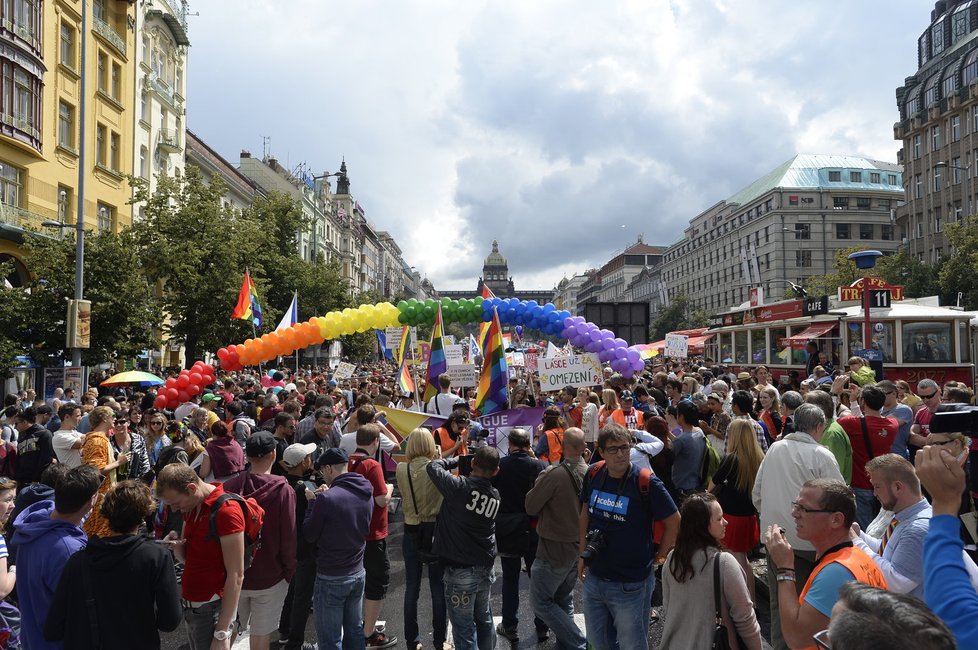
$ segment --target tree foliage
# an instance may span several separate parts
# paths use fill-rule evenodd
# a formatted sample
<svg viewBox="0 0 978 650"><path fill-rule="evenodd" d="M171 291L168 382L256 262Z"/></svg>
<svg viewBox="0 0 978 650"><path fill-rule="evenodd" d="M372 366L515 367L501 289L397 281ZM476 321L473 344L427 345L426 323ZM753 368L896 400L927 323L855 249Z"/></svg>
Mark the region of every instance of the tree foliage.
<svg viewBox="0 0 978 650"><path fill-rule="evenodd" d="M958 293L962 293L962 305L967 309L978 309L978 215L972 215L962 219L956 223L948 223L945 228L945 237L951 245L952 253L944 260L939 273L940 286L952 301L955 301Z"/></svg>
<svg viewBox="0 0 978 650"><path fill-rule="evenodd" d="M657 341L664 339L668 332L699 328L708 326L709 316L705 311L699 308L691 308L691 302L685 295L680 293L672 301L669 305L659 311L656 317L650 326L650 340Z"/></svg>
<svg viewBox="0 0 978 650"><path fill-rule="evenodd" d="M860 245L836 251L833 265L834 271L824 276L811 276L805 280L804 285L810 296L836 295L838 287L847 286L863 277L875 277L884 279L891 284L904 287L904 293L907 298L916 298L941 294L941 287L938 281L940 266L935 268L916 258L903 249L891 255L886 255L877 259L874 269L858 270L855 263L848 259L849 254L866 249Z"/></svg>

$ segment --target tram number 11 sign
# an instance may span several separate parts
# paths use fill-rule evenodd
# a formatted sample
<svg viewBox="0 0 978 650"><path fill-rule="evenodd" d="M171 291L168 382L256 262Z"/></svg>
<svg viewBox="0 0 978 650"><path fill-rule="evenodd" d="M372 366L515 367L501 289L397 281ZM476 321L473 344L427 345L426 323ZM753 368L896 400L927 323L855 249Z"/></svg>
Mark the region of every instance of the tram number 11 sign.
<svg viewBox="0 0 978 650"><path fill-rule="evenodd" d="M872 289L870 292L870 308L891 308L891 291L888 289Z"/></svg>

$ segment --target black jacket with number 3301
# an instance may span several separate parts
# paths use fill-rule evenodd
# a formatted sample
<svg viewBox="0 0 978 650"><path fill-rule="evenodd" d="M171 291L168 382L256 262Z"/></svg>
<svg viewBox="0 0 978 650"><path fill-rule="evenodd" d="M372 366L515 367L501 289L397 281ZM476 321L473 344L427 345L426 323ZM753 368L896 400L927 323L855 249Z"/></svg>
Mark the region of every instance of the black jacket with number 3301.
<svg viewBox="0 0 978 650"><path fill-rule="evenodd" d="M495 520L500 506L500 495L488 479L474 476L463 477L452 475L449 471L457 465L458 459L437 459L428 465L427 471L432 481L444 498L436 523L434 551L448 566L492 566L496 557Z"/></svg>

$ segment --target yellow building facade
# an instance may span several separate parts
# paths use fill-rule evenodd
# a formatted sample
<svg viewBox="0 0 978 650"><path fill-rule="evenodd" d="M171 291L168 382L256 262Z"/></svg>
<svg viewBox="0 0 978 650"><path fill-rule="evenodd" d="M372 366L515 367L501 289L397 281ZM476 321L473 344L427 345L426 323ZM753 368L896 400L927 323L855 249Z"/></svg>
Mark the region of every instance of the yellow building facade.
<svg viewBox="0 0 978 650"><path fill-rule="evenodd" d="M5 0L0 3L0 262L12 260L16 271L6 279L14 286L24 282L29 271L24 264L22 243L32 230L58 237L58 230L40 226L44 219L74 224L77 218L81 159L84 154L84 218L86 231L118 230L132 223L131 192L126 176L133 173L135 52L135 20L133 6L125 0ZM82 27L82 2L87 2L86 26ZM82 118L82 78L85 82L84 124ZM84 61L82 51L83 38L86 42Z"/></svg>

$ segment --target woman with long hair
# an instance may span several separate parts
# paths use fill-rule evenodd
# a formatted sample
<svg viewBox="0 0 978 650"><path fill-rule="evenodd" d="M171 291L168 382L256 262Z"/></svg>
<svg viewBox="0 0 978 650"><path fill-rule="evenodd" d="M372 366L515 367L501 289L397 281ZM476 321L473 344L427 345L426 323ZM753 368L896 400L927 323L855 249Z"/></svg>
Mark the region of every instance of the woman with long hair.
<svg viewBox="0 0 978 650"><path fill-rule="evenodd" d="M213 475L215 482L223 483L228 479L243 471L245 467L245 460L242 448L230 433L226 424L220 420L210 426L210 434L200 466L200 474L205 477Z"/></svg>
<svg viewBox="0 0 978 650"><path fill-rule="evenodd" d="M117 456L123 453L128 453L130 457L129 462L124 463L117 468L117 481L128 480L142 480L149 474L151 467L148 454L143 437L133 429L131 413L122 412L115 415L113 433L109 440Z"/></svg>
<svg viewBox="0 0 978 650"><path fill-rule="evenodd" d="M764 456L757 439L752 422L740 418L730 424L727 431L727 453L721 461L709 486L709 491L717 497L727 523L726 534L723 540L724 545L733 555L744 570L748 588L753 601L755 593L754 578L747 554L758 545L760 540L758 514L753 504L751 496L757 473Z"/></svg>
<svg viewBox="0 0 978 650"><path fill-rule="evenodd" d="M96 502L82 528L89 537L106 537L112 535L108 523L101 513L101 505L104 494L117 482L117 469L122 465L127 465L130 460L129 452L116 453L108 439L113 436L114 411L106 405L94 408L89 415L89 424L93 430L85 436L82 448L82 463L93 465L101 473L104 478L99 488Z"/></svg>
<svg viewBox="0 0 978 650"><path fill-rule="evenodd" d="M690 398L700 391L700 386L696 378L692 375L688 375L682 379L681 386L682 384L682 398Z"/></svg>
<svg viewBox="0 0 978 650"><path fill-rule="evenodd" d="M664 626L661 647L673 650L701 650L712 647L716 619L714 581L715 564L719 564L720 584L720 614L732 648L741 647L750 650L760 650L762 646L761 635L742 567L731 554L722 550L721 544L727 524L717 499L711 493L694 493L682 504L680 526L675 546L668 556L662 570L663 582Z"/></svg>
<svg viewBox="0 0 978 650"><path fill-rule="evenodd" d="M586 388L581 388L578 392L578 401L582 410L582 420L581 427L584 432L585 440L589 449L593 449L597 439L598 427L599 396Z"/></svg>
<svg viewBox="0 0 978 650"><path fill-rule="evenodd" d="M620 405L616 391L610 388L604 388L601 393L602 406L599 411L598 416L598 433L602 430L613 412L618 409Z"/></svg>
<svg viewBox="0 0 978 650"><path fill-rule="evenodd" d="M165 428L167 420L162 411L155 409L149 409L144 414L143 420L145 424L145 430L144 441L148 454L151 467L155 466L164 447L170 445L169 440L165 433Z"/></svg>
<svg viewBox="0 0 978 650"><path fill-rule="evenodd" d="M768 437L768 443L769 445L779 438L783 427L783 423L780 411L780 397L777 389L772 386L766 386L759 391L757 401L758 420L766 426Z"/></svg>
<svg viewBox="0 0 978 650"><path fill-rule="evenodd" d="M443 497L428 476L427 467L432 460L440 457L433 437L429 429L417 428L407 438L406 461L398 464L396 471L397 482L403 496L404 528L402 547L405 570L405 592L403 602L404 630L409 650L421 650L423 643L418 624L418 601L423 570L427 566L432 609L431 628L433 632L435 649L442 650L446 647L447 635L447 608L444 594L443 567L439 560L431 561L431 547L435 521L441 508Z"/></svg>
<svg viewBox="0 0 978 650"><path fill-rule="evenodd" d="M190 414L186 421L187 427L199 440L202 446L208 441L208 424L209 410L202 408L195 408Z"/></svg>
<svg viewBox="0 0 978 650"><path fill-rule="evenodd" d="M660 478L674 502L679 503L679 493L676 489L672 479L672 468L674 458L672 444L675 436L670 432L667 421L659 416L651 416L644 421L646 431L663 442L664 448L657 454L649 458L649 464L653 472Z"/></svg>

